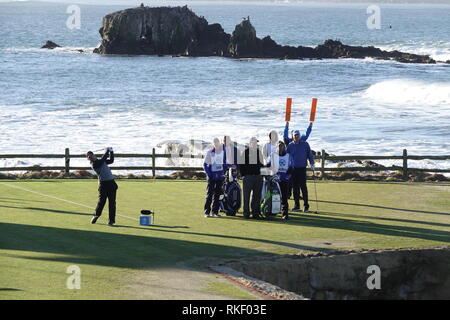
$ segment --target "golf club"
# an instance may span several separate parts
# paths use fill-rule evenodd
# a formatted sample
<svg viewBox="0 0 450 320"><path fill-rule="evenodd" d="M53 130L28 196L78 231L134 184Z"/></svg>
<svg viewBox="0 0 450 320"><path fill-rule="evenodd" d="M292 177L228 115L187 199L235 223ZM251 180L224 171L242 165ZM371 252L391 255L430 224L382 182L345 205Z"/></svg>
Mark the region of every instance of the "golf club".
<svg viewBox="0 0 450 320"><path fill-rule="evenodd" d="M104 151L105 149L106 148L102 148L100 149L91 151L95 153L96 152ZM112 150L112 147L109 147L107 148Z"/></svg>
<svg viewBox="0 0 450 320"><path fill-rule="evenodd" d="M316 203L316 211L313 211L314 213L319 214L318 203L317 192L316 183L316 179L315 170L316 169L312 168L313 172L313 178L315 191Z"/></svg>

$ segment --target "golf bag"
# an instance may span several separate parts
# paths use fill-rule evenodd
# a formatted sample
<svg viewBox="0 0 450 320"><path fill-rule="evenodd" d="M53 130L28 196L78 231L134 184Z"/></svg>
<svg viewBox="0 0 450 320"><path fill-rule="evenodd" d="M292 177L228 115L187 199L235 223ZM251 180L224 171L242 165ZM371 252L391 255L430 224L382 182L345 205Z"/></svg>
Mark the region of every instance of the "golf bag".
<svg viewBox="0 0 450 320"><path fill-rule="evenodd" d="M225 213L228 216L235 216L241 206L242 199L242 195L241 188L236 178L237 174L235 169L230 168L227 172L223 187L223 193L220 197L219 201L220 211Z"/></svg>
<svg viewBox="0 0 450 320"><path fill-rule="evenodd" d="M269 218L275 216L281 212L281 189L279 185L279 179L277 175L270 176L264 176L262 195L261 209L261 213L265 218Z"/></svg>

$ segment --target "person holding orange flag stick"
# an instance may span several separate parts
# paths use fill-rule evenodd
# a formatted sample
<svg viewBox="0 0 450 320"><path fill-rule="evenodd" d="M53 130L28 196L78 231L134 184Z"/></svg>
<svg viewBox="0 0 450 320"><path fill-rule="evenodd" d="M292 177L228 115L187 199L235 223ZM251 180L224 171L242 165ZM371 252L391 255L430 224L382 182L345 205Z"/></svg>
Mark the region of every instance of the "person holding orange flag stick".
<svg viewBox="0 0 450 320"><path fill-rule="evenodd" d="M304 139L299 130L294 130L293 135L294 140L288 144L287 151L291 160L293 169L292 173L291 182L293 187L294 201L294 207L292 211L300 211L300 199L303 198L304 204L303 212L309 212L308 190L306 180L306 168L308 160L310 165L314 173L314 156L309 145L306 141L310 133L310 131ZM309 128L311 128L315 118L317 103L317 98L313 98L310 116L310 124ZM300 197L300 189L302 196L304 197Z"/></svg>
<svg viewBox="0 0 450 320"><path fill-rule="evenodd" d="M285 119L286 123L284 131L283 139L287 149L287 147L294 139L293 130L290 138L289 135L289 121L291 120L292 98L287 98L286 107L286 114ZM300 137L300 141L306 141L311 133L314 119L310 115L310 123L306 131L305 135L302 135L299 130ZM288 198L290 198L293 193L293 181L291 178L289 181L289 189ZM317 100L315 97L313 100L313 106L317 104ZM314 117L315 115L315 107L314 109ZM302 196L299 196L300 199L302 199ZM297 206L296 208L295 206L296 211L298 210Z"/></svg>
<svg viewBox="0 0 450 320"><path fill-rule="evenodd" d="M286 109L286 117L285 119L286 123L283 136L285 144L288 145L293 141L293 136L292 134L290 138L289 135L289 124L291 116L291 114L292 98L287 98ZM314 118L312 121L310 116L310 123L306 131L305 135L301 135L300 138L301 141L306 141L311 133L314 120ZM313 100L313 106L317 104L317 100L315 97ZM315 115L315 107L314 109L314 117Z"/></svg>

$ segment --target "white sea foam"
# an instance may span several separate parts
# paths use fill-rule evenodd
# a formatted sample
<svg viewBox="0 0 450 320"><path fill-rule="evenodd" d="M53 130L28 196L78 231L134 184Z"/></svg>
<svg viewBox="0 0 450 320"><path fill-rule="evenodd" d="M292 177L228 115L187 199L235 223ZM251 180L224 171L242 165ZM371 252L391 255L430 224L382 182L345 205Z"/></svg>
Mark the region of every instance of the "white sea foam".
<svg viewBox="0 0 450 320"><path fill-rule="evenodd" d="M442 106L446 108L440 111L450 111L450 83L429 83L421 81L405 79L398 79L396 80L388 80L377 83L369 87L364 93L364 97L372 99L380 102L405 105Z"/></svg>
<svg viewBox="0 0 450 320"><path fill-rule="evenodd" d="M394 50L416 54L423 55L429 55L433 60L445 62L450 59L450 42L442 41L432 42L428 41L424 41L420 42L410 41L411 42L401 43L394 42L391 44L386 45L382 45L376 46L383 50L391 51Z"/></svg>

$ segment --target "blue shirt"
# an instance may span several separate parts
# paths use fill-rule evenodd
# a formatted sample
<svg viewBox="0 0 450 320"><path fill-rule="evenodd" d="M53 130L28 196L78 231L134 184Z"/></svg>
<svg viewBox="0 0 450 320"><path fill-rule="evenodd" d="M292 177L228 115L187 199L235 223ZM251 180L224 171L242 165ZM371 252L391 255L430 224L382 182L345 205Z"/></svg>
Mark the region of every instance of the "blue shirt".
<svg viewBox="0 0 450 320"><path fill-rule="evenodd" d="M314 164L314 157L311 151L309 144L305 141L299 141L298 143L292 142L288 145L287 152L290 156L292 167L299 168L306 168L308 159L311 166L315 165Z"/></svg>
<svg viewBox="0 0 450 320"><path fill-rule="evenodd" d="M284 134L283 136L285 144L287 145L293 141L293 140L289 135L289 126L287 123L284 130ZM306 141L308 138L312 130L312 126L311 122L306 131L306 134L301 136L300 139L302 141Z"/></svg>
<svg viewBox="0 0 450 320"><path fill-rule="evenodd" d="M223 148L221 152L217 153L214 148L207 152L205 157L203 166L204 170L208 177L208 179L216 181L222 180L226 177L224 175L226 169L232 166L227 164L226 152Z"/></svg>

